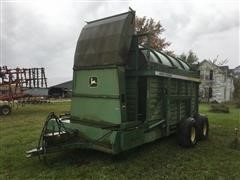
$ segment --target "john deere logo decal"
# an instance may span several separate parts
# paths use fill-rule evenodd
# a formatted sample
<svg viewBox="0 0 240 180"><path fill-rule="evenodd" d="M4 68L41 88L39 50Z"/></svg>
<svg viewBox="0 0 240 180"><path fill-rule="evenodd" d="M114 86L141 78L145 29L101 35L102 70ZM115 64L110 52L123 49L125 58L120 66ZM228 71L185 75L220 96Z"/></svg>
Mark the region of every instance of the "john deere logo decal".
<svg viewBox="0 0 240 180"><path fill-rule="evenodd" d="M97 87L97 77L90 77L89 80L89 86L92 87Z"/></svg>

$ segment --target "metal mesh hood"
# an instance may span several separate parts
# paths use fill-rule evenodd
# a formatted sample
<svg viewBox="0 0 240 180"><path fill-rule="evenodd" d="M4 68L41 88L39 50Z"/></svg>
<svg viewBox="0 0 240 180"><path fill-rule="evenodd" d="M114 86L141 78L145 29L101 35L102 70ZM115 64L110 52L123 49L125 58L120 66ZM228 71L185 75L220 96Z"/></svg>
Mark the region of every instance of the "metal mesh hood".
<svg viewBox="0 0 240 180"><path fill-rule="evenodd" d="M129 50L133 34L134 34L134 20L135 16L133 12L129 12L117 15L94 21L87 23L82 30L78 41L75 53L74 62L74 68L88 67L90 66L113 65L118 65L125 64Z"/></svg>

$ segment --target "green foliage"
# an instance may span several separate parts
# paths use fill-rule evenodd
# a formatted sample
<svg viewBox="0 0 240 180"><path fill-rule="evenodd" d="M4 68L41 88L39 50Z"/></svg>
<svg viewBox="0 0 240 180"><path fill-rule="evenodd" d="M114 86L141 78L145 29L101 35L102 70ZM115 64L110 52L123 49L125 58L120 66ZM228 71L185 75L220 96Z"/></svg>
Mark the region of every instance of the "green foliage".
<svg viewBox="0 0 240 180"><path fill-rule="evenodd" d="M235 128L235 138L232 144L231 145L232 148L238 150L240 150L240 133L238 128Z"/></svg>
<svg viewBox="0 0 240 180"><path fill-rule="evenodd" d="M168 50L164 50L164 52L168 55L173 57L177 57L174 52L175 51Z"/></svg>
<svg viewBox="0 0 240 180"><path fill-rule="evenodd" d="M69 103L55 103L57 104L37 105L28 105L22 108L14 109L12 115L7 117L0 117L0 179L240 179L240 151L229 147L235 138L235 133L234 128L239 126L239 110L231 106L231 113L225 114L208 113L209 105L200 105L200 112L207 114L210 122L210 129L209 140L203 142L199 142L195 148L186 149L179 146L176 142L176 136L171 136L142 146L136 149L127 152L113 159L111 155L96 151L86 150L73 150L50 155L47 158L49 166L45 165L36 158L27 159L24 155L25 151L35 147L37 143L43 124L48 113L52 111L59 113L70 110Z"/></svg>
<svg viewBox="0 0 240 180"><path fill-rule="evenodd" d="M236 102L236 108L240 108L240 102L238 102L240 101Z"/></svg>
<svg viewBox="0 0 240 180"><path fill-rule="evenodd" d="M160 51L165 49L170 46L171 43L167 41L166 40L165 38L161 37L162 34L165 30L159 21L156 22L153 18L148 18L147 20L146 16L142 17L136 17L135 22L135 28L137 33L151 33L150 47L152 47L152 48ZM140 41L140 43L145 43L147 38L143 37L139 39Z"/></svg>
<svg viewBox="0 0 240 180"><path fill-rule="evenodd" d="M210 112L221 113L229 113L229 107L224 104L220 103L222 104L211 104L210 111L209 109Z"/></svg>
<svg viewBox="0 0 240 180"><path fill-rule="evenodd" d="M196 54L191 50L189 50L189 52L187 54L183 53L178 57L187 63L190 64L192 64L198 62L198 58Z"/></svg>

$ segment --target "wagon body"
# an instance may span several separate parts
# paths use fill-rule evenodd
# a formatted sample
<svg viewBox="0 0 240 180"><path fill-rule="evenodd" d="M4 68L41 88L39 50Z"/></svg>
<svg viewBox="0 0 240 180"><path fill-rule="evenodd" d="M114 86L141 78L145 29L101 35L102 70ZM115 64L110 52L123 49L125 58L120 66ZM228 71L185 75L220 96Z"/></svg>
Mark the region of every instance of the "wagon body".
<svg viewBox="0 0 240 180"><path fill-rule="evenodd" d="M97 141L90 146L86 145L86 148L92 148L115 154L169 135L176 132L179 123L189 117L192 117L198 114L198 81L194 81L185 79L179 79L179 75L170 72L166 73L159 70L144 70L140 72L124 70L122 66L101 69L81 70L74 72L74 82L77 81L73 88L73 98L71 108L71 114L70 123L66 123L65 126L77 129L81 132L80 139L86 140L86 142L93 141ZM88 85L90 77L97 77L98 85L94 90L89 85L82 87L84 83ZM105 137L100 141L97 140L105 135ZM100 91L101 86L106 86ZM81 145L84 149L85 144Z"/></svg>
<svg viewBox="0 0 240 180"><path fill-rule="evenodd" d="M139 46L138 39L143 35L133 35L133 27L133 23L134 16L131 11L123 14L98 21L88 23L82 31L78 43L76 50L73 78L73 94L71 108L70 127L78 129L81 134L83 139L94 141L108 133L101 141L95 142L92 148L98 149L115 154L171 134L175 132L180 121L198 113L198 91L199 77L197 72L191 71L189 66L180 60L171 57L161 52L157 52L147 47ZM91 46L91 50L86 49Z"/></svg>
<svg viewBox="0 0 240 180"><path fill-rule="evenodd" d="M138 34L134 33L134 21L135 15L133 11L87 23L80 35L76 49L74 62L73 83L73 90L70 116L60 120L65 131L73 131L71 139L60 143L60 148L73 147L94 149L113 154L116 154L169 135L176 132L180 123L190 117L194 117L198 115L198 99L199 73L191 68L190 66L179 59L169 56L162 52L155 51L147 45L139 45L139 38L145 36L148 40L148 34ZM56 131L57 122L50 120L46 128L48 132ZM56 147L54 141L49 141L48 145Z"/></svg>

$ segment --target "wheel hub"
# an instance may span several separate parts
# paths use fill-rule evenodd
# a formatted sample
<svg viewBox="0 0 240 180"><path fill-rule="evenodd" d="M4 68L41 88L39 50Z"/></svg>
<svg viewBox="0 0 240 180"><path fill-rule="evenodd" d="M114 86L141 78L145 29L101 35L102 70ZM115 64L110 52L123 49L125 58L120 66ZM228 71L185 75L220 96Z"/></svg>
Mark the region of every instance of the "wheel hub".
<svg viewBox="0 0 240 180"><path fill-rule="evenodd" d="M207 125L208 124L204 123L203 128L203 135L206 136L207 134Z"/></svg>
<svg viewBox="0 0 240 180"><path fill-rule="evenodd" d="M2 111L3 114L6 115L9 113L9 109L7 108L3 108Z"/></svg>
<svg viewBox="0 0 240 180"><path fill-rule="evenodd" d="M190 135L191 142L193 142L194 143L196 139L196 131L195 127L192 127L191 130L191 137Z"/></svg>

